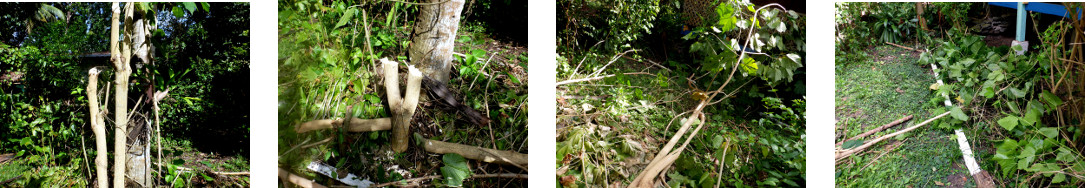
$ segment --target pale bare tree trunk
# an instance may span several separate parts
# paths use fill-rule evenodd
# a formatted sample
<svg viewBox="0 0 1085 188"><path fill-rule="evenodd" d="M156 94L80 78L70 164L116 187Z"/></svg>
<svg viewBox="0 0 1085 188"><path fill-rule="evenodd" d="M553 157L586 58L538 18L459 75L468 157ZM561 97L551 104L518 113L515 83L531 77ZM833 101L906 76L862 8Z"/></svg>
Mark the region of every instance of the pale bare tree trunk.
<svg viewBox="0 0 1085 188"><path fill-rule="evenodd" d="M410 47L410 53L411 63L421 70L423 74L442 83L447 83L449 80L449 73L453 59L452 54L460 17L465 0L429 0L425 2L437 4L430 4L420 5L418 20L414 27L413 36L413 41Z"/></svg>
<svg viewBox="0 0 1085 188"><path fill-rule="evenodd" d="M120 3L114 2L112 6L112 19L110 35L110 42L111 60L116 68L115 75L116 94L115 101L115 116L114 120L116 123L115 129L114 172L114 188L123 188L125 184L125 165L126 141L125 137L126 133L127 119L127 92L128 78L131 73L127 60L129 56L123 54L130 54L130 50L121 50L127 49L127 45L120 44L119 37L120 27L119 23L121 11ZM130 12L133 7L131 3L125 5L125 10ZM128 24L126 19L126 26Z"/></svg>
<svg viewBox="0 0 1085 188"><path fill-rule="evenodd" d="M125 37L125 41L119 40L120 28L120 3L114 1L113 6L113 22L110 28L110 53L112 56L111 60L116 71L114 81L117 92L114 105L115 115L113 119L116 124L116 134L114 135L113 176L113 187L120 188L125 187L125 168L126 154L128 150L126 138L128 131L128 78L131 74L131 68L129 64L131 55L131 43L132 37ZM131 36L133 22L132 13L135 12L135 4L128 2L125 6L125 32L126 36Z"/></svg>
<svg viewBox="0 0 1085 188"><path fill-rule="evenodd" d="M100 71L96 68L92 68L89 72L88 86L86 90L88 97L92 130L95 135L96 147L96 155L95 162L98 188L108 187L108 161L107 157L108 149L105 131L105 123L99 108L100 107L97 94L98 90L97 84Z"/></svg>

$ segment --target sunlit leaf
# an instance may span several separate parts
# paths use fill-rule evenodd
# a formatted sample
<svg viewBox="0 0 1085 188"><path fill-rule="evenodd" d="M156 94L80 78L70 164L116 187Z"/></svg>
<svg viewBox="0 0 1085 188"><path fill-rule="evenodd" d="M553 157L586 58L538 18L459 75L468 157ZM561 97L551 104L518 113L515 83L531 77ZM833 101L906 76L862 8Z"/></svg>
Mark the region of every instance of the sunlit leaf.
<svg viewBox="0 0 1085 188"><path fill-rule="evenodd" d="M190 12L196 12L197 10L197 8L194 2L182 2L182 3L186 10L188 10Z"/></svg>
<svg viewBox="0 0 1085 188"><path fill-rule="evenodd" d="M969 117L962 111L960 107L953 107L950 112L950 115L954 117L956 119L963 121L968 121Z"/></svg>
<svg viewBox="0 0 1085 188"><path fill-rule="evenodd" d="M1002 127L1009 131L1012 131L1018 124L1018 117L1014 116L1008 116L998 120L997 123Z"/></svg>

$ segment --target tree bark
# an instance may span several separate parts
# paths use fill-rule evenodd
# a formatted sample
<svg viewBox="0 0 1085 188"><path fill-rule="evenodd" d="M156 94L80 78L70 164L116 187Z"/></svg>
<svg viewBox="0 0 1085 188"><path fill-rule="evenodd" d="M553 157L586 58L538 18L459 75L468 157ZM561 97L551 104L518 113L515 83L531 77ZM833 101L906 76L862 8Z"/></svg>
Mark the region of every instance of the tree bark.
<svg viewBox="0 0 1085 188"><path fill-rule="evenodd" d="M153 63L153 54L154 48L151 42L151 31L155 29L150 20L155 16L143 10L138 10L134 8L137 3L129 3L126 7L124 33L125 43L124 62L124 67L127 74L123 75L126 83L131 72L130 66L132 57L138 58L144 64L149 65ZM146 127L145 132L132 134L143 134L126 144L132 144L134 148L128 152L129 165L127 176L140 186L145 187L149 187L151 183L149 173L149 162L150 134L148 122L145 117L143 123L135 126L146 126L135 130L142 130ZM152 102L153 98L152 93L153 86L150 86L147 91L148 102ZM127 100L128 84L123 85L126 102ZM129 123L129 119L125 119L125 123ZM117 105L125 107L127 105Z"/></svg>
<svg viewBox="0 0 1085 188"><path fill-rule="evenodd" d="M95 160L97 180L97 187L108 187L108 161L107 157L108 149L105 130L105 123L99 108L99 99L97 95L98 89L97 85L98 81L98 75L101 71L96 68L92 68L89 72L88 85L86 90L88 97L90 112L90 116L93 133L95 134L96 148L96 156Z"/></svg>
<svg viewBox="0 0 1085 188"><path fill-rule="evenodd" d="M449 79L449 73L453 59L452 53L454 49L454 41L458 29L458 25L465 0L428 0L427 3L437 3L430 5L420 5L418 20L415 24L410 49L410 56L412 63L418 67L424 75L433 78L442 83L447 83Z"/></svg>

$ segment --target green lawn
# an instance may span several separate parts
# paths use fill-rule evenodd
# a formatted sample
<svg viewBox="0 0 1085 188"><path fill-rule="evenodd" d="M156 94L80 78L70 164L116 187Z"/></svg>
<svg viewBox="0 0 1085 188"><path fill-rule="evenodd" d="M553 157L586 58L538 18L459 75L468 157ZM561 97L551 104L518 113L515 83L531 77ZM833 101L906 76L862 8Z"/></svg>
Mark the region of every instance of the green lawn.
<svg viewBox="0 0 1085 188"><path fill-rule="evenodd" d="M861 54L851 55L849 59L837 63L836 90L836 143L909 115L914 115L913 119L889 129L867 137L868 140L914 125L933 117L932 111L943 109L941 102L931 102L934 92L928 88L931 84L936 82L929 66L921 66L916 64L919 54L893 46L886 45L868 49ZM882 142L872 146L865 151L844 160L837 165L836 183L842 187L930 187L935 186L974 187L975 184L964 165L953 131L932 123L908 133ZM964 131L973 144L977 139L975 129ZM977 160L987 156L983 151L977 150Z"/></svg>

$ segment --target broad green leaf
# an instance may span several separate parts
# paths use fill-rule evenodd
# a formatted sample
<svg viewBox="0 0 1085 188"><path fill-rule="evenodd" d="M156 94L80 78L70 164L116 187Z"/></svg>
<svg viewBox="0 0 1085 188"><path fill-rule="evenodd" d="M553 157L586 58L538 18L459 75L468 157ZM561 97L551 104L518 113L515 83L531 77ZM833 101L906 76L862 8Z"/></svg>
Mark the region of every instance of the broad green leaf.
<svg viewBox="0 0 1085 188"><path fill-rule="evenodd" d="M1012 87L1011 87L1006 90L1006 91L1008 94L1010 96L1014 98L1021 98L1025 96L1026 94L1025 92L1019 89Z"/></svg>
<svg viewBox="0 0 1085 188"><path fill-rule="evenodd" d="M857 147L863 144L864 141L861 139L857 139L855 140L847 141L842 144L842 147L845 149L849 149Z"/></svg>
<svg viewBox="0 0 1085 188"><path fill-rule="evenodd" d="M1043 135L1048 138L1053 138L1058 135L1058 129L1053 127L1044 127L1039 129L1039 132Z"/></svg>
<svg viewBox="0 0 1085 188"><path fill-rule="evenodd" d="M337 28L347 24L353 17L356 11L357 11L356 8L351 8L346 11L345 11L343 16L342 17L341 16L339 21L334 28Z"/></svg>
<svg viewBox="0 0 1085 188"><path fill-rule="evenodd" d="M1022 152L1018 155L1018 159L1019 158L1033 157L1035 154L1035 150L1033 147L1029 146L1025 146L1025 148L1020 151Z"/></svg>
<svg viewBox="0 0 1085 188"><path fill-rule="evenodd" d="M1044 90L1041 94L1040 96L1042 99L1053 107L1057 107L1061 105L1063 102L1059 97L1053 94L1046 90Z"/></svg>
<svg viewBox="0 0 1085 188"><path fill-rule="evenodd" d="M1057 173L1053 178L1051 183L1054 184L1064 182L1066 178L1065 174L1061 173Z"/></svg>
<svg viewBox="0 0 1085 188"><path fill-rule="evenodd" d="M712 147L719 147L723 144L724 140L724 138L723 137L719 135L715 135L713 138L712 143Z"/></svg>
<svg viewBox="0 0 1085 188"><path fill-rule="evenodd" d="M197 10L197 8L194 2L183 2L182 4L184 5L185 9L186 9L190 12L196 12Z"/></svg>
<svg viewBox="0 0 1085 188"><path fill-rule="evenodd" d="M1019 118L1011 115L1000 119L997 122L999 125L1009 131L1012 131L1018 124Z"/></svg>
<svg viewBox="0 0 1085 188"><path fill-rule="evenodd" d="M1030 126L1035 124L1039 118L1040 113L1038 109L1032 108L1028 108L1028 110L1023 118L1019 119L1023 125Z"/></svg>
<svg viewBox="0 0 1085 188"><path fill-rule="evenodd" d="M172 12L174 16L179 18L184 16L184 11L179 7L173 7L172 10Z"/></svg>
<svg viewBox="0 0 1085 188"><path fill-rule="evenodd" d="M1009 139L1005 139L1001 145L998 145L998 153L1005 153L1006 155L1010 155L1010 152L1017 151L1018 147L1018 143L1017 140Z"/></svg>
<svg viewBox="0 0 1085 188"><path fill-rule="evenodd" d="M1067 149L1064 147L1060 147L1058 150L1059 152L1056 157L1056 160L1064 162L1069 162L1075 159L1075 157L1073 153L1068 149Z"/></svg>
<svg viewBox="0 0 1085 188"><path fill-rule="evenodd" d="M462 186L463 180L470 176L471 171L467 164L465 159L458 154L453 153L451 154L445 154L442 158L445 166L441 167L441 171L447 185L451 187L458 187Z"/></svg>
<svg viewBox="0 0 1085 188"><path fill-rule="evenodd" d="M201 2L201 4L205 12L210 12L210 6L208 2Z"/></svg>
<svg viewBox="0 0 1085 188"><path fill-rule="evenodd" d="M960 107L953 107L950 112L951 112L951 116L952 116L956 119L963 121L968 121L969 117L962 111Z"/></svg>
<svg viewBox="0 0 1085 188"><path fill-rule="evenodd" d="M440 168L443 176L445 180L446 185L450 187L461 187L463 184L463 180L467 178L468 174L461 170L449 166L445 166Z"/></svg>

